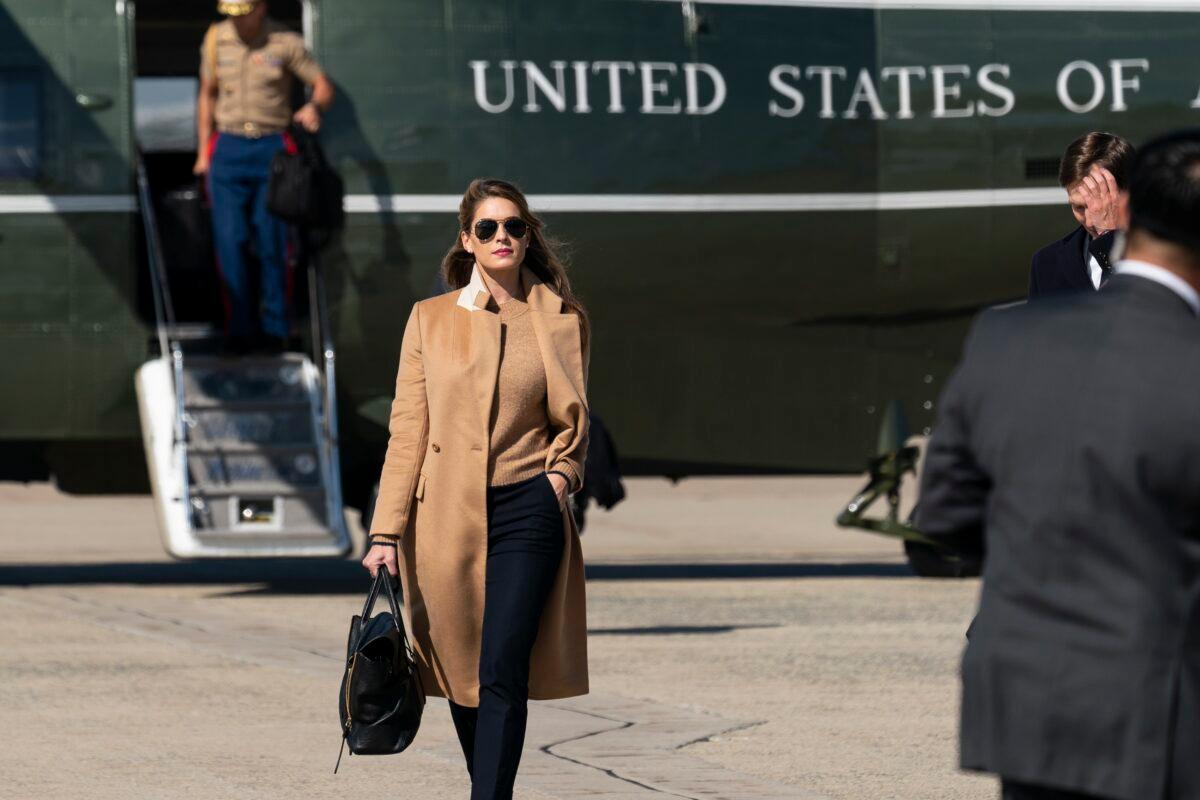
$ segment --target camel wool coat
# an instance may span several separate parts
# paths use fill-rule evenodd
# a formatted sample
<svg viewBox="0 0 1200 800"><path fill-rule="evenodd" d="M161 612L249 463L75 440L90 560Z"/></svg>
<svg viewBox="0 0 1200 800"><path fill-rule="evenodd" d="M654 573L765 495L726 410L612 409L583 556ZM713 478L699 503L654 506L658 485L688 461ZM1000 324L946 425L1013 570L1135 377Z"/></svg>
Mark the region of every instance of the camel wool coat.
<svg viewBox="0 0 1200 800"><path fill-rule="evenodd" d="M390 435L370 534L399 536L400 575L418 666L427 694L446 697L460 705L477 706L487 550L487 474L490 412L496 388L500 357L500 319L484 309L490 298L477 267L468 286L415 304L404 332L389 431ZM582 350L580 318L566 310L560 297L523 265L521 274L546 377L548 414L552 439L544 460L547 471L556 467L579 478L568 490L577 491L582 480L588 425L586 390L587 354ZM531 659L529 694L531 699L561 698L588 693L584 571L578 531L568 507L562 514L565 547L557 576L545 607Z"/></svg>

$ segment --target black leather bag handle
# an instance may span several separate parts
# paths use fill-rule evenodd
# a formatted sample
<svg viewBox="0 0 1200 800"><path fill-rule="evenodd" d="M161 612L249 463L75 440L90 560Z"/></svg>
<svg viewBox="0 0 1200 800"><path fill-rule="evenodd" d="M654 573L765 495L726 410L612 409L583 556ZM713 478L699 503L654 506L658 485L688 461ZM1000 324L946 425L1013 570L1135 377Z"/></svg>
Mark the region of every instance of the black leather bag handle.
<svg viewBox="0 0 1200 800"><path fill-rule="evenodd" d="M395 591L395 587L398 582L398 578L393 578L381 564L378 570L360 618L365 626L378 595L381 586L384 588L392 614L392 623L399 635L401 643L408 655L408 661L414 674L423 687L419 672L415 667L416 657L415 650L407 634L399 609L399 604Z"/></svg>
<svg viewBox="0 0 1200 800"><path fill-rule="evenodd" d="M323 151L320 146L316 135L310 133L298 124L293 122L288 125L288 132L296 146L297 156L307 165L314 168L324 168L327 162Z"/></svg>
<svg viewBox="0 0 1200 800"><path fill-rule="evenodd" d="M400 619L397 599L392 576L382 564L378 569L372 586L360 617L364 622L368 620L381 587L385 588L387 597L393 616L397 621Z"/></svg>
<svg viewBox="0 0 1200 800"><path fill-rule="evenodd" d="M403 630L400 625L401 618L399 608L399 603L395 591L397 580L390 575L385 568L381 568L377 574L377 581L379 580L378 573L383 573L384 577L383 583L393 618L403 634Z"/></svg>

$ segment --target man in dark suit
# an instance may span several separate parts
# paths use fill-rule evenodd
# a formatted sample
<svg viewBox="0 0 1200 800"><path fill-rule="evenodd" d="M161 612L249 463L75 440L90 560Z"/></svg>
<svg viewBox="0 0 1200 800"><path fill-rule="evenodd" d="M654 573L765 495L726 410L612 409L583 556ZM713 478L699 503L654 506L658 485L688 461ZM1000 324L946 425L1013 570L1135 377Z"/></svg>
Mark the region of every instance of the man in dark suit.
<svg viewBox="0 0 1200 800"><path fill-rule="evenodd" d="M1110 259L1116 233L1127 225L1123 212L1128 181L1128 168L1135 151L1126 140L1109 133L1093 132L1080 137L1069 145L1060 163L1059 182L1068 194L1068 201L1078 226L1071 234L1038 250L1032 258L1029 295L1030 300L1062 292L1095 290L1110 277L1112 265Z"/></svg>
<svg viewBox="0 0 1200 800"><path fill-rule="evenodd" d="M944 391L925 463L917 524L922 533L949 544L986 550L981 601L962 661L961 765L1001 776L1005 798L1110 798L1114 800L1177 800L1200 797L1200 401L1200 129L1154 141L1139 154L1132 168L1129 205L1132 214L1126 253L1105 289L984 313L971 333L962 362Z"/></svg>

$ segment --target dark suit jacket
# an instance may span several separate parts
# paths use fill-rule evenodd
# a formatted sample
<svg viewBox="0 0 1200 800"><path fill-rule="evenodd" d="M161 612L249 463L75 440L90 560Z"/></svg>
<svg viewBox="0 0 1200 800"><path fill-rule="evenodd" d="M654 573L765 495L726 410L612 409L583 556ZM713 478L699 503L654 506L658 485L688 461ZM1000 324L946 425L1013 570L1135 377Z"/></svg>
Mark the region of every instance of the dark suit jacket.
<svg viewBox="0 0 1200 800"><path fill-rule="evenodd" d="M1032 257L1029 293L1030 300L1054 294L1084 290L1095 290L1084 256L1085 245L1105 270L1111 268L1109 258L1115 238L1115 232L1108 233L1091 241L1086 231L1081 225L1065 237L1041 248Z"/></svg>
<svg viewBox="0 0 1200 800"><path fill-rule="evenodd" d="M970 336L963 360L945 389L925 462L917 525L932 537L987 537L981 603L962 662L961 766L993 772L1010 779L1126 800L1200 797L1200 401L1200 321L1175 293L1144 278L1116 275L1103 291L1074 294L983 315Z"/></svg>

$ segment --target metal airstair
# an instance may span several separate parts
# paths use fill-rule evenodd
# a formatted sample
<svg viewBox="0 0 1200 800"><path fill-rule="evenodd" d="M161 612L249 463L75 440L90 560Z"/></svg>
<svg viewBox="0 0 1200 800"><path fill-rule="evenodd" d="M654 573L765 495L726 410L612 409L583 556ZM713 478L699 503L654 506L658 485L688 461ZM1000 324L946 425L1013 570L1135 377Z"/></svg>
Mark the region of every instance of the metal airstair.
<svg viewBox="0 0 1200 800"><path fill-rule="evenodd" d="M343 516L338 451L335 362L321 275L311 257L308 270L313 356L291 352L273 356L228 357L215 353L216 333L208 326L176 323L146 170L139 158L138 189L147 242L160 355L139 368L135 380L145 450L161 533L167 552L178 558L344 556L351 547Z"/></svg>

